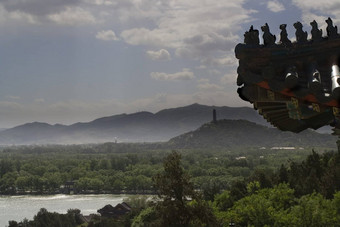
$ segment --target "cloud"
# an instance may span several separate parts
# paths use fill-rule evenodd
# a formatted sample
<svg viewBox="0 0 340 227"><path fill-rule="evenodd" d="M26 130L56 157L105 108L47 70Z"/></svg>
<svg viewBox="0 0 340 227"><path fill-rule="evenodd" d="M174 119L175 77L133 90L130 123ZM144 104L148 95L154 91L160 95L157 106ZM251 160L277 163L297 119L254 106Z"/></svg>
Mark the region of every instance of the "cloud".
<svg viewBox="0 0 340 227"><path fill-rule="evenodd" d="M302 12L302 16L303 22L308 25L311 21L315 19L319 24L321 28L325 28L326 27L325 22L328 16L332 18L334 23L340 23L340 2L336 0L315 1L311 0L292 0L292 4L299 8Z"/></svg>
<svg viewBox="0 0 340 227"><path fill-rule="evenodd" d="M30 1L24 0L3 0L2 2L1 0L1 5L9 12L20 12L34 16L43 16L63 11L66 7L73 7L78 5L83 1L81 0L66 0L68 1L62 0L28 0Z"/></svg>
<svg viewBox="0 0 340 227"><path fill-rule="evenodd" d="M123 30L120 35L125 42L131 45L143 45L153 47L168 49L176 49L176 56L199 59L208 55L214 55L219 52L223 52L232 49L239 39L238 33L241 29L241 25L252 20L251 15L255 10L247 10L243 7L244 1L227 1L215 0L209 1L199 0L173 1L159 3L156 1L144 1L149 3L154 2L155 4L149 9L140 6L136 0L133 4L134 7L129 8L131 16L127 19L133 20L137 15L133 13L135 8L139 9L138 15L148 15L146 18L154 23L149 23L149 27L141 26Z"/></svg>
<svg viewBox="0 0 340 227"><path fill-rule="evenodd" d="M209 79L203 78L200 79L196 82L201 83L209 83Z"/></svg>
<svg viewBox="0 0 340 227"><path fill-rule="evenodd" d="M232 85L236 84L237 76L236 71L235 73L225 74L225 75L221 77L221 83L225 85L227 84L231 84Z"/></svg>
<svg viewBox="0 0 340 227"><path fill-rule="evenodd" d="M32 24L37 24L38 22L37 17L33 15L20 11L8 11L0 4L0 23L4 24L8 24L8 22L16 22Z"/></svg>
<svg viewBox="0 0 340 227"><path fill-rule="evenodd" d="M38 98L33 101L39 103L44 103L45 101L45 99L43 98Z"/></svg>
<svg viewBox="0 0 340 227"><path fill-rule="evenodd" d="M236 58L232 55L223 55L225 56L217 57L211 57L203 58L200 63L206 66L213 67L220 67L233 66L237 66L238 64L238 62Z"/></svg>
<svg viewBox="0 0 340 227"><path fill-rule="evenodd" d="M257 11L245 9L244 4L248 1L244 0L232 0L228 1L216 0L207 1L203 0L191 0L181 1L171 0L167 1L151 0L67 0L32 0L28 1L18 0L6 0L0 1L0 5L5 13L3 18L20 18L21 21L33 23L42 23L51 22L61 25L88 25L100 23L104 23L120 30L119 37L129 45L142 45L150 47L154 49L164 49L168 51L172 49L176 52L176 56L180 57L200 60L209 56L214 56L218 53L224 52L233 48L239 39L238 32L242 30L241 25L253 20L252 15ZM108 41L109 37L115 40L116 35L102 34L96 34ZM9 13L13 17L7 17Z"/></svg>
<svg viewBox="0 0 340 227"><path fill-rule="evenodd" d="M340 6L340 2L336 0L326 0L322 1L306 0L292 0L292 3L298 7L303 10L313 10L321 12L331 11L335 10L339 10Z"/></svg>
<svg viewBox="0 0 340 227"><path fill-rule="evenodd" d="M292 0L292 4L301 10L301 15L302 23L308 25L309 27L309 23L315 19L318 24L320 29L322 29L324 37L326 34L326 29L327 25L325 21L328 17L331 17L335 25L340 24L340 2L336 0L315 1L309 0Z"/></svg>
<svg viewBox="0 0 340 227"><path fill-rule="evenodd" d="M131 45L137 45L156 46L166 46L166 45L163 40L163 34L158 33L154 31L150 31L149 29L143 28L134 28L127 30L123 31L120 35L125 41L127 43Z"/></svg>
<svg viewBox="0 0 340 227"><path fill-rule="evenodd" d="M110 0L84 0L84 2L86 2L90 4L101 5L109 6L116 5L117 3L117 2Z"/></svg>
<svg viewBox="0 0 340 227"><path fill-rule="evenodd" d="M59 25L89 25L99 23L99 19L96 18L95 14L100 15L101 11L100 12L94 7L89 7L94 4L86 1L88 0L67 0L69 1L61 0L32 0L28 1L24 0L5 0L0 2L0 18L4 21L1 17L7 16L6 21L20 21L21 23L40 24L51 23L51 22L55 23Z"/></svg>
<svg viewBox="0 0 340 227"><path fill-rule="evenodd" d="M18 96L7 95L6 98L8 98L14 100L18 100L22 99Z"/></svg>
<svg viewBox="0 0 340 227"><path fill-rule="evenodd" d="M195 78L194 73L192 72L188 69L184 69L180 72L174 73L173 74L169 74L162 72L153 72L149 75L154 79L159 80L176 81L190 80L194 78Z"/></svg>
<svg viewBox="0 0 340 227"><path fill-rule="evenodd" d="M272 0L274 1L268 1L267 4L267 8L271 11L276 13L279 12L284 11L285 9L284 5L276 0Z"/></svg>
<svg viewBox="0 0 340 227"><path fill-rule="evenodd" d="M119 40L114 31L110 30L105 30L101 31L96 34L96 38L101 40L108 41L115 41Z"/></svg>
<svg viewBox="0 0 340 227"><path fill-rule="evenodd" d="M95 18L91 13L91 12L85 10L79 7L67 7L65 10L54 14L48 15L48 19L58 24L63 25L84 25L93 24L97 23L97 22Z"/></svg>
<svg viewBox="0 0 340 227"><path fill-rule="evenodd" d="M240 102L240 99L234 94L236 90L232 89L217 90L211 89L204 89L197 92L186 94L166 94L162 93L153 95L149 97L137 98L130 101L113 99L105 100L88 101L71 99L54 103L41 103L37 102L25 103L21 103L4 101L0 101L0 115L3 116L0 120L0 127L12 127L29 122L39 121L40 122L46 122L52 124L58 123L65 124L72 124L78 122L86 122L101 117L124 113L132 113L144 110L154 112L167 108L182 106L197 103L208 105L229 106L251 106L246 102Z"/></svg>
<svg viewBox="0 0 340 227"><path fill-rule="evenodd" d="M169 52L167 51L168 50L162 49L158 51L147 51L146 53L149 58L153 60L157 60L166 61L171 60L171 56Z"/></svg>
<svg viewBox="0 0 340 227"><path fill-rule="evenodd" d="M215 84L206 82L201 84L200 85L199 83L197 87L202 90L222 90L223 88L222 86Z"/></svg>

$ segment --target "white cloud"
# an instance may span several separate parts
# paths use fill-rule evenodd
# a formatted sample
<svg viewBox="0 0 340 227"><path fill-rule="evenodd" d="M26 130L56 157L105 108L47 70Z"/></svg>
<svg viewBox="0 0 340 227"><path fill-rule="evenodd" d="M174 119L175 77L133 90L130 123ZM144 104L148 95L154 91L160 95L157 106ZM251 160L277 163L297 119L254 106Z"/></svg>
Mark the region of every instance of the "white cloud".
<svg viewBox="0 0 340 227"><path fill-rule="evenodd" d="M335 24L340 23L340 2L337 0L326 0L322 1L304 0L292 0L292 3L302 11L302 19L304 23L309 25L310 22L315 19L319 24L319 27L324 28L326 27L325 22L325 20L329 17L333 18L332 19Z"/></svg>
<svg viewBox="0 0 340 227"><path fill-rule="evenodd" d="M36 16L29 14L25 12L19 11L7 11L0 3L0 23L5 23L7 24L9 22L16 22L32 24L38 24L39 22Z"/></svg>
<svg viewBox="0 0 340 227"><path fill-rule="evenodd" d="M5 97L13 100L18 100L22 99L18 96L8 95Z"/></svg>
<svg viewBox="0 0 340 227"><path fill-rule="evenodd" d="M221 86L217 84L212 83L208 80L210 79L202 78L197 81L198 83L197 87L199 90L206 91L217 91L225 89Z"/></svg>
<svg viewBox="0 0 340 227"><path fill-rule="evenodd" d="M63 25L85 25L98 23L97 22L95 18L92 14L92 13L83 9L79 7L67 7L65 10L57 13L48 15L48 19L58 24Z"/></svg>
<svg viewBox="0 0 340 227"><path fill-rule="evenodd" d="M91 4L99 5L103 5L108 6L115 5L118 3L112 0L84 0L84 2Z"/></svg>
<svg viewBox="0 0 340 227"><path fill-rule="evenodd" d="M43 98L38 98L34 100L34 102L39 103L44 103L45 101L45 99Z"/></svg>
<svg viewBox="0 0 340 227"><path fill-rule="evenodd" d="M209 75L214 76L222 74L220 73L222 72L216 69L213 68L208 70Z"/></svg>
<svg viewBox="0 0 340 227"><path fill-rule="evenodd" d="M166 73L162 72L153 72L149 75L154 79L159 80L176 81L185 80L190 80L194 78L195 77L193 72L192 72L188 69L184 69L180 72L179 72L171 74Z"/></svg>
<svg viewBox="0 0 340 227"><path fill-rule="evenodd" d="M148 111L155 112L167 108L182 106L197 103L208 105L227 106L250 106L250 104L245 102L240 102L240 100L234 93L236 92L232 89L217 90L213 89L204 89L197 92L188 94L156 94L149 97L139 98L129 101L115 100L117 99L94 101L74 100L62 101L54 103L41 103L37 102L29 103L23 103L0 101L0 115L3 116L0 120L0 127L11 127L33 121L46 122L52 124L58 123L65 124L72 124L78 122L85 122L93 120L100 117L124 113L132 113L140 111Z"/></svg>
<svg viewBox="0 0 340 227"><path fill-rule="evenodd" d="M201 64L212 67L216 67L237 66L238 64L238 60L232 55L223 55L225 56L217 57L210 57L204 58L201 60Z"/></svg>
<svg viewBox="0 0 340 227"><path fill-rule="evenodd" d="M301 15L302 23L308 25L309 27L310 22L314 20L318 23L319 27L323 31L323 35L326 36L326 29L327 25L325 21L330 16L333 21L334 25L339 25L340 23L340 2L336 0L315 1L309 0L292 0L292 4L294 5L301 10Z"/></svg>
<svg viewBox="0 0 340 227"><path fill-rule="evenodd" d="M131 45L143 45L176 50L176 55L181 57L200 58L229 50L235 46L239 39L238 34L241 28L241 24L246 23L252 20L251 15L254 11L243 9L244 0L236 1L212 0L213 1L197 0L179 1L171 0L167 3L154 1L143 1L143 2L154 3L151 10L141 6L141 2L137 1L133 2L133 7L128 8L130 11L130 19L133 20L136 14L146 16L148 20L153 22L150 27L140 26L124 30L121 34L122 39L127 43Z"/></svg>
<svg viewBox="0 0 340 227"><path fill-rule="evenodd" d="M101 40L108 41L115 41L119 40L114 31L110 30L105 30L101 31L96 34L96 38Z"/></svg>
<svg viewBox="0 0 340 227"><path fill-rule="evenodd" d="M229 84L233 85L236 84L237 76L236 70L235 73L225 74L225 75L221 77L221 83L227 85L225 84Z"/></svg>
<svg viewBox="0 0 340 227"><path fill-rule="evenodd" d="M337 0L325 0L321 1L309 0L292 0L292 3L298 7L304 10L310 10L323 11L325 12L329 10L331 11L334 10L339 10L340 6L340 2Z"/></svg>
<svg viewBox="0 0 340 227"><path fill-rule="evenodd" d="M202 90L222 90L223 88L222 86L215 84L206 82L204 83L198 84L198 86L197 87Z"/></svg>
<svg viewBox="0 0 340 227"><path fill-rule="evenodd" d="M13 11L15 12L11 12L8 14L9 18L14 20L21 21L25 21L31 24L35 24L38 23L37 19L32 15L19 11Z"/></svg>
<svg viewBox="0 0 340 227"><path fill-rule="evenodd" d="M166 46L163 40L162 39L162 34L158 34L157 32L150 31L149 29L143 28L134 28L127 30L123 31L120 35L125 41L127 43L131 45L138 45L157 46Z"/></svg>
<svg viewBox="0 0 340 227"><path fill-rule="evenodd" d="M277 0L272 0L274 1L268 1L267 4L267 8L271 11L276 13L279 12L284 11L285 9L284 5Z"/></svg>
<svg viewBox="0 0 340 227"><path fill-rule="evenodd" d="M203 78L200 79L196 82L201 83L209 83L209 79Z"/></svg>
<svg viewBox="0 0 340 227"><path fill-rule="evenodd" d="M169 52L167 50L163 49L162 49L158 51L148 51L146 52L148 57L153 60L157 60L166 61L171 60L171 56Z"/></svg>

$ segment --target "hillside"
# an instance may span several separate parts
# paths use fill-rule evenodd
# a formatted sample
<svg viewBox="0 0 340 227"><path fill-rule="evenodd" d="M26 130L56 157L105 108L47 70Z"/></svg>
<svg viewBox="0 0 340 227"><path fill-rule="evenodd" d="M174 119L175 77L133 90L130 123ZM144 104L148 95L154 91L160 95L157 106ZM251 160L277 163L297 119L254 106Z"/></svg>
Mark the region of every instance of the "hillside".
<svg viewBox="0 0 340 227"><path fill-rule="evenodd" d="M242 146L273 147L289 146L294 147L336 147L336 143L337 137L327 134L316 133L315 131L307 130L300 133L284 132L275 128L271 128L244 120L220 120L215 123L207 123L196 130L178 136L171 139L168 144L174 148L194 148L217 147L238 147Z"/></svg>
<svg viewBox="0 0 340 227"><path fill-rule="evenodd" d="M212 117L212 110L217 109L217 119L243 119L265 125L268 123L251 108L247 107L219 107L194 104L187 106L162 110L156 113L144 112L140 112L129 114L122 114L99 118L90 122L76 123L68 126L59 124L53 125L37 122L29 123L5 130L0 132L0 144L6 145L11 144L61 144L84 143L96 143L112 141L125 142L143 142L166 141L173 137L196 129L205 123L211 121Z"/></svg>

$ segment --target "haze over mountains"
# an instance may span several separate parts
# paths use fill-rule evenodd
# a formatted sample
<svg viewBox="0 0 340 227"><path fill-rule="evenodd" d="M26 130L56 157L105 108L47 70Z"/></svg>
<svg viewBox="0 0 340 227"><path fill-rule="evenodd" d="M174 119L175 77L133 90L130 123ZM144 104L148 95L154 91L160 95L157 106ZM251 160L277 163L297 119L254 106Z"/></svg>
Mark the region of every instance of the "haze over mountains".
<svg viewBox="0 0 340 227"><path fill-rule="evenodd" d="M172 138L177 136L194 130L206 123L212 121L212 113L213 109L217 109L217 119L229 119L234 120L241 119L259 124L268 126L268 124L254 109L247 107L218 107L193 104L188 106L161 110L156 113L144 112L140 112L129 114L123 114L100 118L90 122L82 123L76 123L68 126L59 124L53 125L37 122L29 123L5 130L0 132L0 144L4 145L17 144L65 144L92 143L111 142L115 141L122 142L144 142L167 141Z"/></svg>

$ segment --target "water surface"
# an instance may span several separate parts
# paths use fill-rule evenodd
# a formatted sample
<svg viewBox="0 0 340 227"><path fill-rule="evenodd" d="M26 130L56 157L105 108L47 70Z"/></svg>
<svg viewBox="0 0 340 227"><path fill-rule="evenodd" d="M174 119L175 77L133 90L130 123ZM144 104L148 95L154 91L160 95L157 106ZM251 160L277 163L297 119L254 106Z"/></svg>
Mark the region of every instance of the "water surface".
<svg viewBox="0 0 340 227"><path fill-rule="evenodd" d="M46 208L50 212L66 213L68 209L73 208L81 209L81 213L86 215L97 212L97 210L108 204L110 204L114 206L122 201L122 200L128 196L122 195L108 195L104 194L100 195L61 195L43 196L34 196L30 195L16 196L0 196L0 227L8 226L8 221L10 220L21 221L25 218L32 220L34 215L42 208Z"/></svg>

